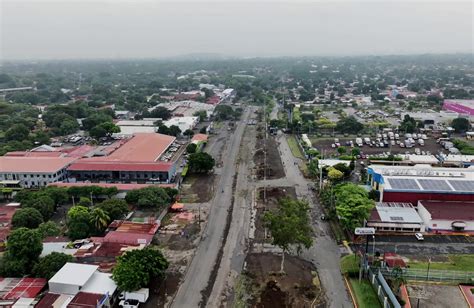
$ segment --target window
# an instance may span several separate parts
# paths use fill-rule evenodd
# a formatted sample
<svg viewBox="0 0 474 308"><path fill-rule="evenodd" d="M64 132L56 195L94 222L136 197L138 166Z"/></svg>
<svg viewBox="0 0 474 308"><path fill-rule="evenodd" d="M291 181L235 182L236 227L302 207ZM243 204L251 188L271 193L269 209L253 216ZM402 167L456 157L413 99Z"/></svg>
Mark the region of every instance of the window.
<svg viewBox="0 0 474 308"><path fill-rule="evenodd" d="M51 174L48 174L48 178L51 178Z"/></svg>
<svg viewBox="0 0 474 308"><path fill-rule="evenodd" d="M41 176L44 178L46 178L46 175L44 174Z"/></svg>

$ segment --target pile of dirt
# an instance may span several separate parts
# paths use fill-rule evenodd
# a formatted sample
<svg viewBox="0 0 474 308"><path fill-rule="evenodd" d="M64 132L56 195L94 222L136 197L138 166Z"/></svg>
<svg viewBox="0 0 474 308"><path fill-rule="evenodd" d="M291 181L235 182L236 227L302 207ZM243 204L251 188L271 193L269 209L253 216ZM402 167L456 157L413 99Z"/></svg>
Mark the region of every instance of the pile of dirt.
<svg viewBox="0 0 474 308"><path fill-rule="evenodd" d="M280 269L281 256L270 253L252 253L247 256L246 261L247 266L246 270L247 276L251 279L253 292L249 292L256 295L251 299L249 306L256 307L269 307L273 308L282 307L325 307L325 298L318 286L314 284L316 270L312 264L297 257L291 256L286 256L285 261L285 274L277 273ZM313 306L310 305L314 302Z"/></svg>
<svg viewBox="0 0 474 308"><path fill-rule="evenodd" d="M210 201L212 197L213 193L215 174L193 174L186 177L182 184L182 188L180 194L181 201L189 203L201 203Z"/></svg>
<svg viewBox="0 0 474 308"><path fill-rule="evenodd" d="M266 142L265 146L264 141L265 140L257 138L256 147L256 151L254 155L254 160L256 171L257 179L262 180L265 176L267 180L268 179L278 179L284 177L285 173L278 149L277 143L273 137L269 137ZM266 171L265 168L265 151L266 153Z"/></svg>
<svg viewBox="0 0 474 308"><path fill-rule="evenodd" d="M263 219L265 212L273 210L277 208L279 200L285 197L296 198L296 192L294 187L272 187L264 189L260 188L258 191L258 200L256 206L257 214L256 212L255 227L255 234L254 241L260 243L265 242L265 231ZM266 203L265 201L264 194L266 197Z"/></svg>
<svg viewBox="0 0 474 308"><path fill-rule="evenodd" d="M173 250L178 250L180 251L193 249L195 247L193 243L195 239L199 232L199 227L197 222L195 222L185 226L180 234L175 234L171 235L168 241L168 249Z"/></svg>

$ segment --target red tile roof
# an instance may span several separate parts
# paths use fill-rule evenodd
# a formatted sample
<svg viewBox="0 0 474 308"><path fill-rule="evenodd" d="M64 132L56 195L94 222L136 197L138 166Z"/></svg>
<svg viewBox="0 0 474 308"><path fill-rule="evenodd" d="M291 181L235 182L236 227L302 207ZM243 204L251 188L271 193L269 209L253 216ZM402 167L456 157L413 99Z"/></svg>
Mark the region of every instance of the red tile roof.
<svg viewBox="0 0 474 308"><path fill-rule="evenodd" d="M54 173L66 167L70 164L76 160L76 158L64 157L0 157L0 172L7 172L30 173Z"/></svg>
<svg viewBox="0 0 474 308"><path fill-rule="evenodd" d="M146 245L150 244L153 238L152 234L129 233L126 232L113 231L109 232L108 232L104 238L104 242L120 243L124 244L133 245L142 244L146 244Z"/></svg>
<svg viewBox="0 0 474 308"><path fill-rule="evenodd" d="M117 228L115 231L120 232L132 233L143 234L150 234L152 235L156 233L159 227L160 226L156 223L139 223L128 221L122 221L117 223L113 221L113 226Z"/></svg>
<svg viewBox="0 0 474 308"><path fill-rule="evenodd" d="M0 294L0 298L3 300L13 300L21 298L35 298L46 285L47 284L47 280L43 278L0 278L1 285Z"/></svg>
<svg viewBox="0 0 474 308"><path fill-rule="evenodd" d="M38 152L20 151L12 151L14 152L9 152L4 155L4 156L9 157L60 157L64 155L64 153L56 151L50 152Z"/></svg>
<svg viewBox="0 0 474 308"><path fill-rule="evenodd" d="M35 308L52 308L55 301L61 296L58 294L48 293L47 292L35 306Z"/></svg>
<svg viewBox="0 0 474 308"><path fill-rule="evenodd" d="M88 293L84 292L80 292L76 294L76 295L72 300L67 306L67 308L85 308L89 307L93 308L97 307L97 303L105 296L102 294Z"/></svg>
<svg viewBox="0 0 474 308"><path fill-rule="evenodd" d="M156 133L136 133L133 137L107 157L108 160L119 161L128 161L151 162L156 161L176 139L175 137Z"/></svg>
<svg viewBox="0 0 474 308"><path fill-rule="evenodd" d="M168 172L172 167L174 163L166 162L154 162L146 163L134 161L124 161L116 162L104 160L105 161L92 161L85 159L76 162L70 165L68 169L70 171L133 171L164 172Z"/></svg>
<svg viewBox="0 0 474 308"><path fill-rule="evenodd" d="M443 201L419 201L419 203L423 205L430 214L433 220L455 220L470 221L474 221L474 202L465 202Z"/></svg>
<svg viewBox="0 0 474 308"><path fill-rule="evenodd" d="M192 141L206 141L208 140L208 136L205 134L196 134L196 136L195 134L191 140Z"/></svg>

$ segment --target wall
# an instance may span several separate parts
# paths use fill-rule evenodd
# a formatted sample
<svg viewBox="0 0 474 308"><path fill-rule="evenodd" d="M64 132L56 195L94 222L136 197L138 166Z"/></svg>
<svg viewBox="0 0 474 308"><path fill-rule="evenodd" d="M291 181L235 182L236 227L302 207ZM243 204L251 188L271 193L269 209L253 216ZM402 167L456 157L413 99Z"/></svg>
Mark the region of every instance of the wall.
<svg viewBox="0 0 474 308"><path fill-rule="evenodd" d="M458 194L436 193L408 192L396 192L384 190L383 195L383 202L408 202L416 205L419 200L426 200L449 201L470 201L474 202L474 192L470 194Z"/></svg>

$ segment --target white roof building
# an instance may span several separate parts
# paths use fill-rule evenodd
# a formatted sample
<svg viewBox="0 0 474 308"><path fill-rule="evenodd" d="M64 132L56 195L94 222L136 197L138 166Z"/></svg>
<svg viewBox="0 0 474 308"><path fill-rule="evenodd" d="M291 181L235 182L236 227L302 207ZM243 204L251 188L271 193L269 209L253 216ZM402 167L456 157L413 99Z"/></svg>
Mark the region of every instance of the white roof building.
<svg viewBox="0 0 474 308"><path fill-rule="evenodd" d="M371 214L367 222L367 226L375 228L378 231L415 232L423 232L424 230L423 221L416 210L411 203L399 203L389 202L385 203L379 202L372 210Z"/></svg>
<svg viewBox="0 0 474 308"><path fill-rule="evenodd" d="M86 292L100 294L107 294L105 293L113 294L117 287L110 274L102 273L98 271L98 267L99 266L67 262L49 281L49 292L57 294L75 295L80 292Z"/></svg>
<svg viewBox="0 0 474 308"><path fill-rule="evenodd" d="M182 133L187 130L190 129L192 130L196 125L198 123L199 119L198 117L175 117L163 122L164 125L168 127L174 125L179 127Z"/></svg>
<svg viewBox="0 0 474 308"><path fill-rule="evenodd" d="M331 167L338 164L342 163L348 166L350 165L350 161L346 160L330 159L320 159L319 161L318 159L318 164L319 168L327 167Z"/></svg>

